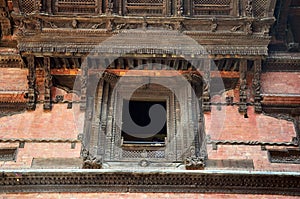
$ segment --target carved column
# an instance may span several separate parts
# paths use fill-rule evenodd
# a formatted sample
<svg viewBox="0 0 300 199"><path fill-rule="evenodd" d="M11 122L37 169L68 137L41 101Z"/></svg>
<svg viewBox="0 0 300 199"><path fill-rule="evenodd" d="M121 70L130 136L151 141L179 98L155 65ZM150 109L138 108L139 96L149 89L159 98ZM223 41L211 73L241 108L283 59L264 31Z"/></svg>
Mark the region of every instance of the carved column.
<svg viewBox="0 0 300 199"><path fill-rule="evenodd" d="M47 12L50 14L52 14L52 0L47 0L49 1L44 1L44 2L46 5Z"/></svg>
<svg viewBox="0 0 300 199"><path fill-rule="evenodd" d="M296 118L296 138L298 142L299 147L300 145L300 116L299 114Z"/></svg>
<svg viewBox="0 0 300 199"><path fill-rule="evenodd" d="M81 110L85 110L86 108L86 102L87 92L88 76L88 67L87 62L83 62L81 70L81 101L80 108Z"/></svg>
<svg viewBox="0 0 300 199"><path fill-rule="evenodd" d="M262 99L260 91L261 87L261 82L260 78L261 72L261 66L262 60L260 59L258 59L254 61L254 75L253 82L254 98L255 111L256 113L260 113L262 112L262 108L261 101Z"/></svg>
<svg viewBox="0 0 300 199"><path fill-rule="evenodd" d="M50 57L44 57L44 89L45 87L44 96L44 110L51 110L51 93L52 79L50 65Z"/></svg>
<svg viewBox="0 0 300 199"><path fill-rule="evenodd" d="M240 89L239 94L240 94L239 98L240 98L239 108L239 112L242 113L246 114L247 112L247 78L247 61L246 59L242 59L241 61L240 59L240 69L239 67L240 73Z"/></svg>
<svg viewBox="0 0 300 199"><path fill-rule="evenodd" d="M37 93L36 82L36 69L34 59L35 61L34 55L29 55L27 58L27 59L29 74L27 77L28 81L28 102L27 109L30 110L35 110L36 104Z"/></svg>
<svg viewBox="0 0 300 199"><path fill-rule="evenodd" d="M211 64L212 64L210 59L205 59L204 62L204 66L203 89L202 102L203 110L204 112L209 111L211 111L210 98L210 81L211 77L210 76Z"/></svg>

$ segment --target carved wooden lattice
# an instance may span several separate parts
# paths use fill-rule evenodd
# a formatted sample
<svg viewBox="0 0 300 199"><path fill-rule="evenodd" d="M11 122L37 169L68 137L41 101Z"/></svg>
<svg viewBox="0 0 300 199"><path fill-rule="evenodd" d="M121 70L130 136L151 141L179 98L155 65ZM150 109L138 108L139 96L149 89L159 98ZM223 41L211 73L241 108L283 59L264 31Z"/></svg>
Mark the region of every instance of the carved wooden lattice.
<svg viewBox="0 0 300 199"><path fill-rule="evenodd" d="M253 0L253 13L255 17L263 17L265 15L266 11L266 10L269 6L268 7L269 1L270 0Z"/></svg>
<svg viewBox="0 0 300 199"><path fill-rule="evenodd" d="M160 15L164 14L164 0L127 0L126 3L126 10L127 14L132 15L148 14L153 15Z"/></svg>
<svg viewBox="0 0 300 199"><path fill-rule="evenodd" d="M231 0L194 0L193 3L193 11L194 15L230 15L231 7L230 8Z"/></svg>
<svg viewBox="0 0 300 199"><path fill-rule="evenodd" d="M56 12L61 13L95 13L97 8L96 0L56 0L55 4Z"/></svg>
<svg viewBox="0 0 300 199"><path fill-rule="evenodd" d="M20 0L20 7L22 12L27 14L30 13L34 12L36 9L36 0Z"/></svg>
<svg viewBox="0 0 300 199"><path fill-rule="evenodd" d="M127 159L145 158L158 159L165 158L165 151L161 150L123 150L122 153L122 158Z"/></svg>

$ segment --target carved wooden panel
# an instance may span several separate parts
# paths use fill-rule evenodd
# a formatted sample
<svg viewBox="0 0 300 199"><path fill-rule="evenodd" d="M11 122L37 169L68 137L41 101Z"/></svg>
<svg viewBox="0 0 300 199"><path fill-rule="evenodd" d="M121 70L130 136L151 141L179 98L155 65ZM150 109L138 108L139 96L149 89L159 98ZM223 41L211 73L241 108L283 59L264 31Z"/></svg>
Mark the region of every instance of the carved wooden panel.
<svg viewBox="0 0 300 199"><path fill-rule="evenodd" d="M212 0L214 1L208 0L193 0L193 15L197 16L198 15L230 15L232 9L231 2L232 4L232 0Z"/></svg>
<svg viewBox="0 0 300 199"><path fill-rule="evenodd" d="M253 0L253 15L256 17L264 17L267 13L269 8L270 0Z"/></svg>
<svg viewBox="0 0 300 199"><path fill-rule="evenodd" d="M165 14L166 4L166 0L125 0L125 14L130 15L163 15Z"/></svg>
<svg viewBox="0 0 300 199"><path fill-rule="evenodd" d="M19 0L20 9L22 13L24 13L28 14L33 12L37 10L38 8L39 10L39 2L41 1L37 0Z"/></svg>
<svg viewBox="0 0 300 199"><path fill-rule="evenodd" d="M55 0L55 12L58 13L65 13L69 14L73 13L82 14L92 14L97 12L97 0Z"/></svg>

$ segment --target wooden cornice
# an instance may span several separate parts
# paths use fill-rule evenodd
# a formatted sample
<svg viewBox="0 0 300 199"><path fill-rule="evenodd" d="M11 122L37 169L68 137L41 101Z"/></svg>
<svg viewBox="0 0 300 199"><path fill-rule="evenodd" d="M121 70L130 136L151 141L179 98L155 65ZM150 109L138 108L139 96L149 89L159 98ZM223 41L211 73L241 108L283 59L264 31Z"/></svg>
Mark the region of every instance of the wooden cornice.
<svg viewBox="0 0 300 199"><path fill-rule="evenodd" d="M132 168L132 170L111 170L93 169L53 170L2 170L0 181L0 193L7 193L58 192L154 192L179 192L183 193L187 192L198 193L218 193L257 194L300 195L300 174L297 172L270 172L248 171L223 171L197 170L191 171L167 170L161 171L155 170L144 171Z"/></svg>
<svg viewBox="0 0 300 199"><path fill-rule="evenodd" d="M295 107L300 106L300 95L291 95L285 94L287 95L263 95L262 105L274 106L278 106Z"/></svg>

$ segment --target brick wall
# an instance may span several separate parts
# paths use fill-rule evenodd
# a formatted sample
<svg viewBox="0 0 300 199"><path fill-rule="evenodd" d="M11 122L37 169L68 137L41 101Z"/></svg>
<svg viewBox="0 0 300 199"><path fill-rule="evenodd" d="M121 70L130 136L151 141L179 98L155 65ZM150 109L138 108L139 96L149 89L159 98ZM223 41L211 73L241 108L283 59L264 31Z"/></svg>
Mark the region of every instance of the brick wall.
<svg viewBox="0 0 300 199"><path fill-rule="evenodd" d="M269 94L300 94L300 72L266 72L268 73L264 73L261 75L262 85L262 93Z"/></svg>
<svg viewBox="0 0 300 199"><path fill-rule="evenodd" d="M28 87L27 80L28 71L27 69L13 68L0 68L0 91L27 91Z"/></svg>

